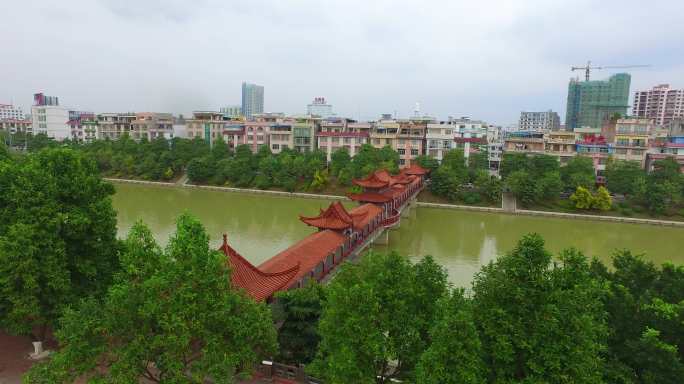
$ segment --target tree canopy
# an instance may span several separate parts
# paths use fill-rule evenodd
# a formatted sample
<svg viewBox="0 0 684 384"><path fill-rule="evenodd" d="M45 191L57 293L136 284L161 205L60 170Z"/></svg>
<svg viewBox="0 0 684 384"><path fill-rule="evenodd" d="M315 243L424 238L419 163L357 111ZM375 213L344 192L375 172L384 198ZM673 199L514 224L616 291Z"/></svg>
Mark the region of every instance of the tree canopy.
<svg viewBox="0 0 684 384"><path fill-rule="evenodd" d="M94 163L79 153L69 149L45 149L17 162L0 162L0 213L3 219L0 223L0 326L11 333L32 335L35 340L42 340L46 329L54 325L63 307L82 297L102 295L111 282L113 275L118 269L116 230L116 215L112 207L111 196L114 192L112 185L103 181Z"/></svg>
<svg viewBox="0 0 684 384"><path fill-rule="evenodd" d="M27 383L70 382L81 376L89 377L89 382L137 382L143 378L154 382L203 383L210 379L216 383L234 383L236 378L249 373L253 364L275 352L276 338L269 309L263 304L258 304L230 285L230 273L225 255L209 248L209 239L203 226L188 214L178 217L176 232L164 251L157 245L149 229L139 221L130 231L121 257L122 269L103 300L86 299L66 311L56 335L61 347L48 362L34 366L25 378Z"/></svg>

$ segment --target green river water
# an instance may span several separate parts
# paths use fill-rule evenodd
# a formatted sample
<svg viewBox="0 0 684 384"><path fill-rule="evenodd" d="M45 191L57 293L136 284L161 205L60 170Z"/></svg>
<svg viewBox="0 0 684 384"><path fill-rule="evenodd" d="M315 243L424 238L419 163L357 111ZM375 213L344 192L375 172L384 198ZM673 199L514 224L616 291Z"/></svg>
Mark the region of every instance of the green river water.
<svg viewBox="0 0 684 384"><path fill-rule="evenodd" d="M548 249L555 253L572 245L590 256L595 256L609 262L611 253L617 248L627 248L636 253L645 253L647 258L658 264L668 261L678 264L684 263L684 228L525 216L428 208L416 208L409 218L402 219L400 228L390 232L389 246L375 246L379 251L394 250L415 260L425 255L431 255L448 270L450 279L455 285L467 287L481 266L510 250L524 233L536 232L542 235L546 241ZM328 205L331 201L191 189L117 183L113 204L118 213L119 236L124 237L135 221L142 220L151 228L160 244L166 244L175 227L175 218L186 210L201 220L211 237L213 246L219 247L222 233L227 233L232 246L245 257L256 265L288 247L315 230L299 221L299 215L315 216L319 209Z"/></svg>

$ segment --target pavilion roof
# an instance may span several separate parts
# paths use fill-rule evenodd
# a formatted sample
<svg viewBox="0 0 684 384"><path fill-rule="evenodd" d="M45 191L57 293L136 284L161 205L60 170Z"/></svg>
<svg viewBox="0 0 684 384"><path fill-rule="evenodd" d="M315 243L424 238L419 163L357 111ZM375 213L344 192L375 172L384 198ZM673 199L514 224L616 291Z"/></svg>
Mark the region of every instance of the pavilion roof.
<svg viewBox="0 0 684 384"><path fill-rule="evenodd" d="M352 227L355 229L361 229L378 213L373 210L355 208L348 212L339 201L330 204L326 210L320 210L320 214L315 217L308 217L300 216L300 220L309 225L322 229L340 230ZM369 213L373 213L371 217L367 217Z"/></svg>
<svg viewBox="0 0 684 384"><path fill-rule="evenodd" d="M272 269L269 271L263 271L255 267L228 244L226 235L224 235L224 242L220 249L228 258L229 263L231 267L231 282L234 286L242 288L252 297L259 302L272 296L275 292L287 288L300 271L300 263L292 263L281 269Z"/></svg>
<svg viewBox="0 0 684 384"><path fill-rule="evenodd" d="M392 185L394 181L392 175L385 170L377 170L366 177L362 179L354 179L353 182L356 185L366 188L376 189L381 188L388 187Z"/></svg>
<svg viewBox="0 0 684 384"><path fill-rule="evenodd" d="M413 175L420 176L424 175L428 173L428 170L414 163L402 169L401 172L406 174L407 175Z"/></svg>

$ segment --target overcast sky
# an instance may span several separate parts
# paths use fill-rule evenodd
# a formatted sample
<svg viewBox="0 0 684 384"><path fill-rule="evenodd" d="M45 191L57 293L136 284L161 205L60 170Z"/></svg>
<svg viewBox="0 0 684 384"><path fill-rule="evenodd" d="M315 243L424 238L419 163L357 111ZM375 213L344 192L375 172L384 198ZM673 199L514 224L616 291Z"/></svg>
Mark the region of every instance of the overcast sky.
<svg viewBox="0 0 684 384"><path fill-rule="evenodd" d="M370 120L383 112L410 116L417 101L422 112L444 119L448 116L469 116L500 124L515 123L521 110L556 110L564 116L570 65L580 65L591 59L596 65L651 64L650 68L632 70L632 90L647 88L662 82L684 89L684 1L542 0L453 0L449 1L357 0L63 0L59 1L3 0L0 9L0 103L13 102L29 110L34 91L60 97L60 103L76 109L99 112L144 111L187 113L193 110L216 110L221 106L240 103L240 87L243 80L265 86L265 110L304 114L306 105L316 96L325 96L337 114ZM607 78L612 71L595 71L593 79Z"/></svg>

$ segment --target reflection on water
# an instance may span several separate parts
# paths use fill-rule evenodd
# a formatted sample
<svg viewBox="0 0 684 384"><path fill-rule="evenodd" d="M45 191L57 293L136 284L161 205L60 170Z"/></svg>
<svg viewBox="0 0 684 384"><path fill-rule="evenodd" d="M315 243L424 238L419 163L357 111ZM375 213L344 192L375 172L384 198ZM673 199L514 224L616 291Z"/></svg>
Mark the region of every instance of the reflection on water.
<svg viewBox="0 0 684 384"><path fill-rule="evenodd" d="M533 232L540 233L546 241L548 249L554 253L573 245L589 256L595 256L609 262L610 255L615 249L626 248L636 253L646 253L647 257L657 263L672 261L678 264L684 263L684 255L677 243L684 237L684 229L655 226L520 216L427 208L419 208L411 212L411 217L403 219L399 229L390 232L390 245L373 247L379 250L395 250L413 259L429 254L448 269L451 281L456 285L467 286L481 266L513 248L523 234ZM299 221L299 215L316 215L319 209L330 204L325 200L303 199L176 188L171 188L125 184L116 184L117 193L113 199L115 208L118 212L119 236L123 237L135 221L141 219L151 228L160 243L165 244L174 229L174 220L181 213L187 211L198 217L206 227L214 245L218 247L222 233L228 233L231 244L251 262L259 264L315 230Z"/></svg>

